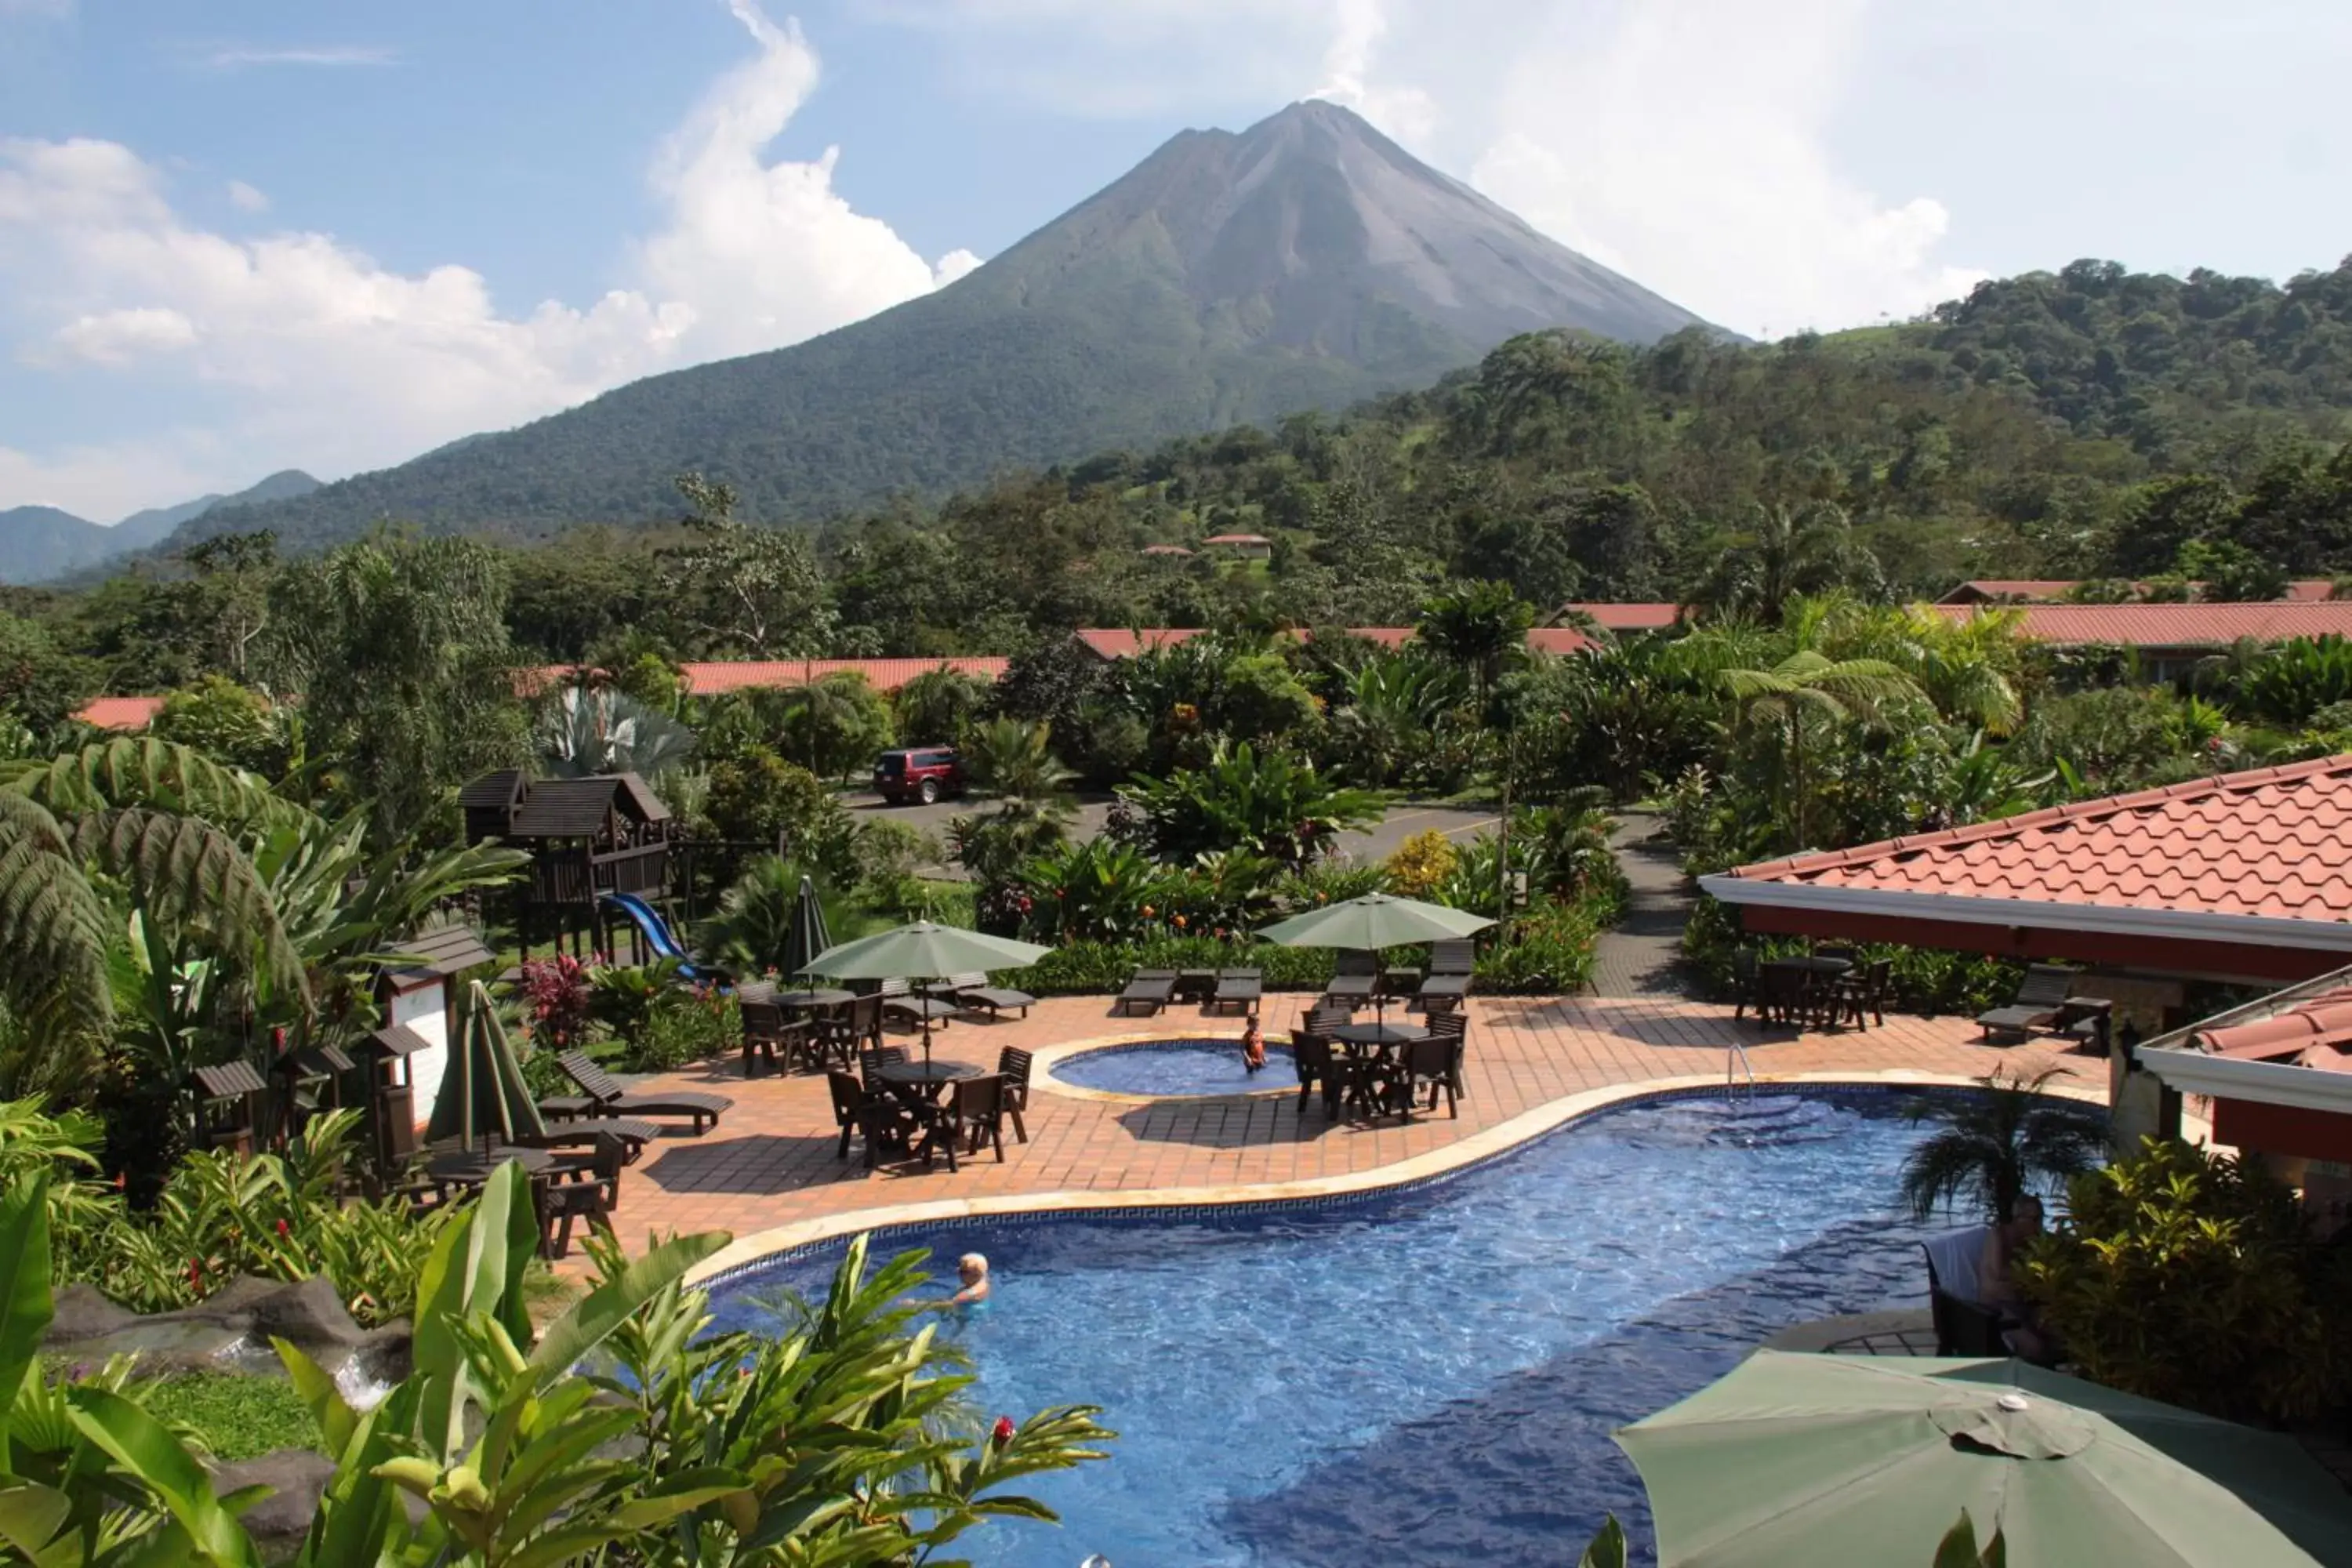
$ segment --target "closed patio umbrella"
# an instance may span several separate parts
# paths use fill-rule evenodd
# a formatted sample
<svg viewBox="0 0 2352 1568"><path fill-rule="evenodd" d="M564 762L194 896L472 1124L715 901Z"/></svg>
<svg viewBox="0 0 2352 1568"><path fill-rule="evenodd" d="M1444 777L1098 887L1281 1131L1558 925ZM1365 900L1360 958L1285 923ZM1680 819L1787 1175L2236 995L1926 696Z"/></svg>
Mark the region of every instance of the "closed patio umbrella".
<svg viewBox="0 0 2352 1568"><path fill-rule="evenodd" d="M789 975L798 975L811 969L812 961L833 945L823 910L812 879L804 874L801 879L787 935L783 956L783 970Z"/></svg>
<svg viewBox="0 0 2352 1568"><path fill-rule="evenodd" d="M546 1130L534 1099L524 1081L520 1063L483 983L470 983L459 1011L460 1037L454 1043L427 1125L427 1141L455 1140L464 1146L479 1135L486 1153L494 1135L511 1144L524 1138L544 1138Z"/></svg>
<svg viewBox="0 0 2352 1568"><path fill-rule="evenodd" d="M1815 1568L1823 1563L1926 1563L1964 1510L1982 1540L2002 1531L2011 1568L2305 1568L2352 1563L2352 1500L2292 1440L2124 1394L2011 1360L1857 1357L1759 1351L1710 1387L1616 1434L1641 1473L1654 1507L1661 1568Z"/></svg>
<svg viewBox="0 0 2352 1568"><path fill-rule="evenodd" d="M920 921L877 933L821 952L803 970L842 979L880 979L936 980L948 975L1033 964L1050 951L1042 945ZM926 1063L929 1060L931 1038L930 1020L927 1011L923 1020L923 1041Z"/></svg>

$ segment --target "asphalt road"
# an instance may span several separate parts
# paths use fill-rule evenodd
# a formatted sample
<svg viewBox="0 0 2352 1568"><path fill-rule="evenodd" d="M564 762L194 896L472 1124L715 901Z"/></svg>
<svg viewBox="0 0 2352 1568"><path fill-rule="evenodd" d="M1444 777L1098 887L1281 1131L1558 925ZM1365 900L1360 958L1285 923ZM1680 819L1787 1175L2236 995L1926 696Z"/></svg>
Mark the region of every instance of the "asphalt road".
<svg viewBox="0 0 2352 1568"><path fill-rule="evenodd" d="M1359 861L1382 861L1409 837L1432 828L1459 841L1493 827L1496 819L1494 812L1400 804L1371 827L1341 836L1339 851ZM949 823L955 816L979 808L975 803L949 800L931 805L891 806L869 793L845 795L845 803L856 817L872 814L944 837ZM1099 833L1111 803L1107 798L1082 800L1073 831L1082 838Z"/></svg>

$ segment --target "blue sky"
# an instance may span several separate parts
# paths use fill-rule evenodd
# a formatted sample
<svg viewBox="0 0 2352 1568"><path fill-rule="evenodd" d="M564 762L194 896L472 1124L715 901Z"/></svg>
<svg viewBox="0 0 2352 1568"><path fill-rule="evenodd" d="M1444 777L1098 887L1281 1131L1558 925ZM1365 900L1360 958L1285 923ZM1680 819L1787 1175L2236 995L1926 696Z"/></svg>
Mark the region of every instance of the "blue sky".
<svg viewBox="0 0 2352 1568"><path fill-rule="evenodd" d="M1559 238L1726 324L1759 334L1912 314L1985 277L2095 254L2176 271L2199 263L2279 277L2352 252L2352 122L2336 108L2352 43L2352 8L2309 0L823 0L792 11L747 0L435 0L307 5L240 0L0 0L0 506L45 500L103 521L299 465L329 479L557 410L635 376L797 341L948 281L1108 181L1183 125L1242 125L1302 95L1335 97Z"/></svg>

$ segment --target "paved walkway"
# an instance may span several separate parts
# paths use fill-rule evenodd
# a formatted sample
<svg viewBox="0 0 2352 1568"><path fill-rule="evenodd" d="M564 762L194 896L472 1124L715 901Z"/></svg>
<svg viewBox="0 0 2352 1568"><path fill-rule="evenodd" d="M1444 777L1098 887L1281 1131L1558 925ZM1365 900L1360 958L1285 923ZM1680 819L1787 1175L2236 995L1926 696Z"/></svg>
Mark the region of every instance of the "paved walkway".
<svg viewBox="0 0 2352 1568"><path fill-rule="evenodd" d="M1680 940L1694 900L1674 846L1653 837L1661 824L1655 816L1629 813L1622 816L1612 841L1631 887L1625 911L1616 928L1601 935L1596 945L1595 994L1602 997L1682 996L1688 991L1679 969Z"/></svg>
<svg viewBox="0 0 2352 1568"><path fill-rule="evenodd" d="M1883 1028L1807 1035L1733 1024L1727 1009L1678 998L1475 998L1460 1119L1439 1114L1375 1126L1336 1124L1286 1095L1129 1102L1058 1093L1042 1070L1034 1084L1026 1144L1008 1141L1005 1163L984 1154L952 1175L941 1165L866 1172L856 1152L841 1162L825 1081L814 1074L743 1080L732 1058L646 1084L719 1089L737 1102L719 1128L700 1138L666 1137L625 1173L615 1229L635 1247L653 1231L728 1229L740 1237L795 1222L883 1206L989 1196L1239 1187L1362 1173L1434 1152L1577 1093L1648 1079L1723 1074L1730 1043L1744 1040L1757 1074L1902 1070L1969 1077L2057 1061L2102 1091L2105 1064L2033 1046L2001 1051L1975 1045L1967 1021L1890 1016ZM1105 997L1049 999L1024 1020L959 1022L935 1038L935 1057L992 1064L1003 1045L1036 1050L1085 1039L1239 1036L1239 1020L1174 1011L1155 1020L1114 1018ZM1263 1019L1269 1037L1281 1040L1312 997L1281 994L1267 997Z"/></svg>

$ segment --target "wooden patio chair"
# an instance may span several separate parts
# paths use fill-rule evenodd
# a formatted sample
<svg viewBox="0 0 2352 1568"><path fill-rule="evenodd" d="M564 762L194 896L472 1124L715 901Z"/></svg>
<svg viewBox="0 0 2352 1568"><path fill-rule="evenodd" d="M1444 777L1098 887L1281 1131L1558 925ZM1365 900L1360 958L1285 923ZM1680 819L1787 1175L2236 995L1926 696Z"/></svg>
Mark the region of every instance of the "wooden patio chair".
<svg viewBox="0 0 2352 1568"><path fill-rule="evenodd" d="M1005 1110L1013 1121L1017 1141L1024 1144L1027 1141L1024 1116L1029 1105L1029 1089L1034 1062L1033 1052L1007 1046L1000 1051L998 1072L1005 1085Z"/></svg>
<svg viewBox="0 0 2352 1568"><path fill-rule="evenodd" d="M1004 1079L994 1073L955 1080L946 1103L937 1111L935 1134L925 1148L925 1163L928 1166L933 1153L944 1151L950 1173L957 1171L960 1145L962 1152L976 1156L983 1147L992 1144L999 1163L1006 1162L1002 1126L1007 1111Z"/></svg>
<svg viewBox="0 0 2352 1568"><path fill-rule="evenodd" d="M1352 1082L1353 1065L1336 1056L1329 1037L1304 1027L1292 1030L1293 1058L1299 1083L1298 1110L1303 1113L1319 1087L1327 1115L1338 1118Z"/></svg>
<svg viewBox="0 0 2352 1568"><path fill-rule="evenodd" d="M542 1229L541 1256L557 1260L568 1256L575 1220L609 1227L611 1215L617 1206L622 1169L627 1162L621 1140L600 1134L591 1153L561 1161L539 1188Z"/></svg>

